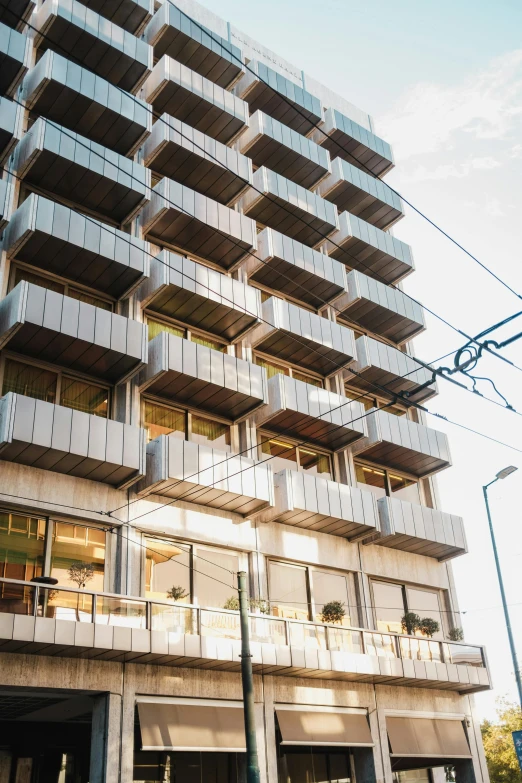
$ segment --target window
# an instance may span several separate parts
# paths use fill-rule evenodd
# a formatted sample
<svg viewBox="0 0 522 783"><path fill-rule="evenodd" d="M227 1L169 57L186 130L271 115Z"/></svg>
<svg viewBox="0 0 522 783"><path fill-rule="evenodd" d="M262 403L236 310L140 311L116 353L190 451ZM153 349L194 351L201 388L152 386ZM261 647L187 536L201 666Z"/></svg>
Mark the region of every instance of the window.
<svg viewBox="0 0 522 783"><path fill-rule="evenodd" d="M51 576L58 579L59 585L77 588L84 586L87 591L103 591L104 586L106 531L100 528L82 526L63 522L55 522L52 541L51 560ZM82 573L86 579L82 582ZM81 566L87 567L82 572Z"/></svg>
<svg viewBox="0 0 522 783"><path fill-rule="evenodd" d="M191 570L192 566L191 546L169 542L151 537L146 538L145 597L163 600L171 599L180 602L191 603L192 597Z"/></svg>
<svg viewBox="0 0 522 783"><path fill-rule="evenodd" d="M111 302L87 291L73 287L67 283L63 283L36 273L30 270L17 266L14 270L12 281L11 290L22 280L26 281L47 289L70 297L80 301L112 312L113 306Z"/></svg>
<svg viewBox="0 0 522 783"><path fill-rule="evenodd" d="M0 512L0 577L28 581L37 576L41 576L43 563L45 531L45 520L7 512ZM3 591L7 589L4 584Z"/></svg>
<svg viewBox="0 0 522 783"><path fill-rule="evenodd" d="M270 460L274 472L286 469L291 469L311 473L327 479L333 479L333 474L330 456L310 448L300 446L298 447L284 440L274 438L259 432L259 460Z"/></svg>
<svg viewBox="0 0 522 783"><path fill-rule="evenodd" d="M316 569L311 570L312 591L316 622L321 622L321 617L324 605L336 600L343 604L345 611L345 615L341 624L344 626L351 626L349 591L348 581L346 575L326 572Z"/></svg>
<svg viewBox="0 0 522 783"><path fill-rule="evenodd" d="M304 567L270 561L269 566L269 584L271 613L276 616L293 619L310 620L307 578L307 569Z"/></svg>
<svg viewBox="0 0 522 783"><path fill-rule="evenodd" d="M375 494L377 498L388 496L397 497L412 503L422 504L420 489L420 485L418 481L385 469L366 465L356 462L354 464L358 486L369 490Z"/></svg>
<svg viewBox="0 0 522 783"><path fill-rule="evenodd" d="M346 749L322 748L315 746L300 747L280 744L281 740L279 739L278 767L280 783L351 783L350 764L350 756Z"/></svg>
<svg viewBox="0 0 522 783"><path fill-rule="evenodd" d="M148 400L143 400L142 426L146 429L148 440L152 440L162 435L167 435L184 440L186 439L224 451L231 451L231 428L228 424L209 418L190 413L184 410L161 405Z"/></svg>
<svg viewBox="0 0 522 783"><path fill-rule="evenodd" d="M195 596L199 605L203 607L217 607L222 608L230 598L237 598L237 572L239 571L240 559L239 555L210 548L197 547L195 558L195 571L194 576Z"/></svg>
<svg viewBox="0 0 522 783"><path fill-rule="evenodd" d="M348 388L350 387L345 387L345 393L346 397L352 400L356 400L361 402L365 410L369 410L373 408L383 408L388 413L398 416L407 415L407 408L392 404L388 401L375 397L370 394L365 394L359 390Z"/></svg>
<svg viewBox="0 0 522 783"><path fill-rule="evenodd" d="M384 632L403 633L401 621L403 616L408 612L413 612L421 618L428 617L437 621L440 631L432 638L437 639L443 639L443 627L442 612L440 606L440 591L377 581L373 581L372 585L374 609L377 629Z"/></svg>
<svg viewBox="0 0 522 783"><path fill-rule="evenodd" d="M279 364L258 355L254 355L254 360L257 365L266 368L268 380L269 379L278 374L286 375L302 382L310 384L320 388L324 387L323 379L296 369Z"/></svg>
<svg viewBox="0 0 522 783"><path fill-rule="evenodd" d="M104 418L108 418L110 397L110 390L102 386L84 381L34 365L7 358L5 362L2 387L2 395L12 392L40 400L57 404Z"/></svg>
<svg viewBox="0 0 522 783"><path fill-rule="evenodd" d="M227 352L227 345L211 338L198 334L179 326L160 321L147 316L148 337L149 341L162 332L166 332L175 336L188 339L192 342L199 344L224 353Z"/></svg>

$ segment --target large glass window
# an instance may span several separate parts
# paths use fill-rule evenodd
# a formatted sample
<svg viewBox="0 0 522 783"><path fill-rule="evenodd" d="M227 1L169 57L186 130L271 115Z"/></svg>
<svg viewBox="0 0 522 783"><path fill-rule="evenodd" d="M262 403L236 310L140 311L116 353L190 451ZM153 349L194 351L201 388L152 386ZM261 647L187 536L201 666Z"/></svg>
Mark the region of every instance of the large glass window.
<svg viewBox="0 0 522 783"><path fill-rule="evenodd" d="M443 627L442 614L440 607L439 596L437 592L407 587L406 590L406 598L408 607L408 611L416 613L422 618L429 617L437 622L440 630L432 637L435 639L442 639L443 635L442 631Z"/></svg>
<svg viewBox="0 0 522 783"><path fill-rule="evenodd" d="M349 594L347 576L313 569L312 574L312 590L315 612L315 620L320 623L324 605L337 601L343 604L345 611L345 615L341 624L347 627L351 625Z"/></svg>
<svg viewBox="0 0 522 783"><path fill-rule="evenodd" d="M67 283L62 283L21 267L15 267L12 286L13 287L23 280L55 292L63 294L84 303L90 304L105 310L112 311L113 307L112 303L96 295L86 291L72 287Z"/></svg>
<svg viewBox="0 0 522 783"><path fill-rule="evenodd" d="M196 553L194 578L195 590L195 596L199 605L205 607L216 607L223 608L230 598L237 598L237 573L239 569L239 555L235 553L224 552L209 548L198 547Z"/></svg>
<svg viewBox="0 0 522 783"><path fill-rule="evenodd" d="M230 451L231 447L231 433L230 426L211 419L195 415L191 415L191 440L223 451Z"/></svg>
<svg viewBox="0 0 522 783"><path fill-rule="evenodd" d="M333 479L333 474L330 456L307 447L299 447L279 438L271 438L265 434L259 432L259 459L264 460L270 460L273 472L277 472L286 469L298 470L311 473L327 479Z"/></svg>
<svg viewBox="0 0 522 783"><path fill-rule="evenodd" d="M149 341L162 332L164 332L180 337L185 337L186 332L183 328L171 325L149 318L147 318L148 336Z"/></svg>
<svg viewBox="0 0 522 783"><path fill-rule="evenodd" d="M275 616L293 619L309 620L309 605L306 568L278 562L270 561L269 566L269 588L271 612Z"/></svg>
<svg viewBox="0 0 522 783"><path fill-rule="evenodd" d="M397 497L410 503L421 504L420 487L418 481L408 478L404 476L400 476L390 472L388 472L390 491L391 496Z"/></svg>
<svg viewBox="0 0 522 783"><path fill-rule="evenodd" d="M375 581L372 583L373 591L374 611L375 611L377 630L386 632L402 633L402 628L401 621L406 611L405 604L403 586L395 584Z"/></svg>
<svg viewBox="0 0 522 783"><path fill-rule="evenodd" d="M45 531L45 520L6 512L0 512L0 577L28 581L37 576L41 576L43 563ZM9 590L5 584L2 589L2 596L5 597Z"/></svg>
<svg viewBox="0 0 522 783"><path fill-rule="evenodd" d="M278 783L351 783L349 753L342 749L325 749L318 747L296 747L280 745L278 759Z"/></svg>
<svg viewBox="0 0 522 783"><path fill-rule="evenodd" d="M358 486L371 491L375 494L377 498L388 496L396 497L412 503L421 504L420 484L418 480L402 475L393 472L383 468L365 465L361 463L355 462L354 464Z"/></svg>
<svg viewBox="0 0 522 783"><path fill-rule="evenodd" d="M145 540L146 548L145 596L149 598L155 598L161 600L173 600L187 603L191 603L191 550L189 546L165 541L147 536Z"/></svg>
<svg viewBox="0 0 522 783"><path fill-rule="evenodd" d="M186 412L145 401L143 413L143 425L146 430L148 441L152 440L162 435L169 435L182 439L186 439Z"/></svg>
<svg viewBox="0 0 522 783"><path fill-rule="evenodd" d="M58 579L60 585L78 588L96 592L103 591L104 582L106 536L105 530L98 528L81 526L70 523L55 522L53 534L51 557L51 576Z"/></svg>
<svg viewBox="0 0 522 783"><path fill-rule="evenodd" d="M10 359L6 359L5 362L2 392L3 395L12 392L33 398L53 403L56 403L56 398L58 377L57 373L32 365L26 364Z"/></svg>
<svg viewBox="0 0 522 783"><path fill-rule="evenodd" d="M367 466L355 462L355 468L357 483L360 489L361 488L367 489L374 493L377 498L385 497L387 493L386 474L384 470Z"/></svg>
<svg viewBox="0 0 522 783"><path fill-rule="evenodd" d="M310 374L291 368L284 366L260 356L255 356L254 360L257 365L266 368L268 379L279 374L292 377L297 380L322 388L324 384L322 379Z"/></svg>
<svg viewBox="0 0 522 783"><path fill-rule="evenodd" d="M61 385L60 396L60 404L65 407L84 412L104 418L108 417L109 395L109 390L106 388L75 379L63 376Z"/></svg>

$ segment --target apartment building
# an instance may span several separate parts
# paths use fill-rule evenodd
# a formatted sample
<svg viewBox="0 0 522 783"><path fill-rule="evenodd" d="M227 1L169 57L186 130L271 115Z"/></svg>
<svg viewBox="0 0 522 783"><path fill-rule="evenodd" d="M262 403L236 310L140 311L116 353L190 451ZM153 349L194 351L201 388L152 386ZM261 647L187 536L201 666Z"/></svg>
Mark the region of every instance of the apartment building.
<svg viewBox="0 0 522 783"><path fill-rule="evenodd" d="M370 116L192 0L3 0L0 9L0 231L0 783L109 783L138 781L245 783L245 743L240 672L237 571L248 572L258 745L262 783L488 783L472 693L491 687L485 650L462 639L450 560L467 553L463 519L439 507L435 474L452 466L447 440L415 406L438 393L430 373L414 360L411 340L425 328L423 310L403 292L401 282L415 270L411 248L394 236L392 226L403 217L402 201L383 179L394 164L390 145L376 134Z"/></svg>

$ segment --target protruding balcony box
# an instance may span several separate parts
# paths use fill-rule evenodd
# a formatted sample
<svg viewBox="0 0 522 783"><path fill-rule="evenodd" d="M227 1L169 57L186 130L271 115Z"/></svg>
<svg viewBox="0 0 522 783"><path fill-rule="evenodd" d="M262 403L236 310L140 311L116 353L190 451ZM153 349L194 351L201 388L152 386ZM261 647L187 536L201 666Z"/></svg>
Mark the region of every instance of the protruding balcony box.
<svg viewBox="0 0 522 783"><path fill-rule="evenodd" d="M139 37L144 27L148 22L154 12L154 0L81 0L90 9L101 15L123 29Z"/></svg>
<svg viewBox="0 0 522 783"><path fill-rule="evenodd" d="M150 197L151 172L139 164L71 131L65 130L51 122L39 118L25 135L17 147L16 167L17 175L29 183L76 204L120 223L130 220Z"/></svg>
<svg viewBox="0 0 522 783"><path fill-rule="evenodd" d="M342 212L339 216L339 230L331 235L327 243L327 251L330 257L335 259L344 264L350 269L356 269L382 282L393 284L404 278L414 270L414 262L411 247L387 232L382 230L347 212Z"/></svg>
<svg viewBox="0 0 522 783"><path fill-rule="evenodd" d="M253 347L278 359L284 360L305 368L312 369L326 376L330 375L354 361L355 354L355 343L353 331L343 326L304 309L298 306L275 297L271 297L262 304L262 322L248 335L247 342Z"/></svg>
<svg viewBox="0 0 522 783"><path fill-rule="evenodd" d="M320 100L295 83L259 61L253 60L248 65L245 73L234 88L234 92L249 104L251 114L260 110L305 136L322 120L322 109Z"/></svg>
<svg viewBox="0 0 522 783"><path fill-rule="evenodd" d="M0 179L0 231L2 231L8 222L7 217L8 212L9 208L10 194L12 189L6 180Z"/></svg>
<svg viewBox="0 0 522 783"><path fill-rule="evenodd" d="M129 92L135 92L151 72L153 61L152 48L142 40L103 17L76 0L45 0L33 18L33 23L37 31L34 40L35 47L41 50L52 49L76 62L117 86ZM108 3L104 0L103 7Z"/></svg>
<svg viewBox="0 0 522 783"><path fill-rule="evenodd" d="M450 466L451 461L447 439L445 434L401 416L392 415L384 410L375 409L366 416L368 436L353 447L353 453L380 465L420 477L428 476Z"/></svg>
<svg viewBox="0 0 522 783"><path fill-rule="evenodd" d="M334 205L308 190L263 167L254 172L253 185L240 200L239 205L245 214L263 224L279 231L287 236L312 247L322 243L326 237L339 227L337 211Z"/></svg>
<svg viewBox="0 0 522 783"><path fill-rule="evenodd" d="M325 255L267 227L257 235L258 249L255 256L248 257L245 267L248 277L252 280L316 308L320 307L346 290L346 271L344 266Z"/></svg>
<svg viewBox="0 0 522 783"><path fill-rule="evenodd" d="M230 268L247 254L256 249L256 227L254 221L229 208L174 181L164 178L152 191L151 199L144 209L142 226L145 234L162 243L170 245L213 262L226 269Z"/></svg>
<svg viewBox="0 0 522 783"><path fill-rule="evenodd" d="M366 421L362 404L356 401L350 401L345 397L283 375L279 373L268 380L269 404L254 413L253 419L256 425L330 449L334 451L344 448L367 435Z"/></svg>
<svg viewBox="0 0 522 783"><path fill-rule="evenodd" d="M16 30L22 30L34 11L36 4L33 0L2 0L0 7L0 22Z"/></svg>
<svg viewBox="0 0 522 783"><path fill-rule="evenodd" d="M335 304L337 309L348 318L363 328L389 339L398 344L406 342L416 336L425 329L425 323L422 307L398 289L391 288L353 269L347 276L348 291L339 297Z"/></svg>
<svg viewBox="0 0 522 783"><path fill-rule="evenodd" d="M12 216L4 238L4 248L9 258L14 258L119 298L128 292L149 273L150 243L128 234L33 193L22 204Z"/></svg>
<svg viewBox="0 0 522 783"><path fill-rule="evenodd" d="M304 136L260 111L256 111L250 118L249 126L239 139L239 150L253 160L256 167L265 166L269 169L306 188L310 188L330 172L330 158L328 152Z"/></svg>
<svg viewBox="0 0 522 783"><path fill-rule="evenodd" d="M257 289L179 255L166 251L162 251L157 257L151 260L150 271L150 278L144 281L139 290L138 295L142 307L165 316L173 318L194 328L198 328L229 341L234 341L258 323L261 312L260 294Z"/></svg>
<svg viewBox="0 0 522 783"><path fill-rule="evenodd" d="M145 97L157 113L166 113L225 144L230 143L248 124L248 105L238 97L168 56L164 56L155 66L144 87Z"/></svg>
<svg viewBox="0 0 522 783"><path fill-rule="evenodd" d="M436 382L430 383L432 379L432 373L421 365L407 354L372 338L364 335L356 339L356 351L357 359L345 372L345 378L351 386L364 392L375 393L377 385L384 386L393 394L407 393L408 398L416 402L424 402L438 393ZM430 384L424 387L426 383Z"/></svg>
<svg viewBox="0 0 522 783"><path fill-rule="evenodd" d="M188 187L221 203L226 204L236 200L239 196L252 181L253 174L251 160L240 153L165 113L154 125L151 136L145 141L143 164L162 176L166 176Z"/></svg>
<svg viewBox="0 0 522 783"><path fill-rule="evenodd" d="M190 405L235 420L268 402L266 370L251 363L162 331L149 344L148 363L140 375L140 389L171 401Z"/></svg>
<svg viewBox="0 0 522 783"><path fill-rule="evenodd" d="M73 476L101 482L123 489L138 481L145 474L145 431L140 428L14 393L9 393L0 399L0 456L2 460L18 463Z"/></svg>
<svg viewBox="0 0 522 783"><path fill-rule="evenodd" d="M229 88L243 73L243 60L241 51L238 47L211 31L204 29L170 2L164 2L156 12L145 31L145 41L154 48L154 57L158 59L166 55L176 60L207 79L224 88Z"/></svg>
<svg viewBox="0 0 522 783"><path fill-rule="evenodd" d="M377 502L380 521L381 533L372 543L435 558L441 561L465 554L468 550L463 522L461 517L412 503L393 497L382 497Z"/></svg>
<svg viewBox="0 0 522 783"><path fill-rule="evenodd" d="M0 99L0 163L7 159L11 154L21 135L22 127L23 111L22 107L6 98L2 97Z"/></svg>
<svg viewBox="0 0 522 783"><path fill-rule="evenodd" d="M138 322L22 280L0 303L0 346L31 357L47 361L115 383L126 379L136 373L147 359L146 326Z"/></svg>
<svg viewBox="0 0 522 783"><path fill-rule="evenodd" d="M144 102L123 92L109 82L52 51L48 50L26 76L23 85L23 96L28 109L121 154L131 156L149 134L152 128L152 117L149 106Z"/></svg>
<svg viewBox="0 0 522 783"><path fill-rule="evenodd" d="M0 95L6 95L13 96L28 69L27 64L29 60L30 41L28 37L0 22Z"/></svg>
<svg viewBox="0 0 522 783"><path fill-rule="evenodd" d="M386 229L390 227L403 217L403 206L401 198L385 183L340 158L335 158L331 164L333 172L319 184L317 191L320 196L336 204L340 212L346 211L381 229Z"/></svg>
<svg viewBox="0 0 522 783"><path fill-rule="evenodd" d="M352 164L380 178L394 166L393 152L389 144L371 132L333 108L328 108L324 114L324 123L310 134L310 138L317 144L328 150L332 158L340 157Z"/></svg>
<svg viewBox="0 0 522 783"><path fill-rule="evenodd" d="M276 521L292 526L343 537L353 541L365 538L379 532L379 522L376 499L373 494L308 473L289 470L284 470L274 474L274 507L260 512L259 521L264 522Z"/></svg>
<svg viewBox="0 0 522 783"><path fill-rule="evenodd" d="M245 516L273 503L273 480L271 468L267 465L243 456L236 456L200 444L163 435L149 443L147 447L147 475L139 484L138 491L142 496L153 493L165 496L237 513Z"/></svg>

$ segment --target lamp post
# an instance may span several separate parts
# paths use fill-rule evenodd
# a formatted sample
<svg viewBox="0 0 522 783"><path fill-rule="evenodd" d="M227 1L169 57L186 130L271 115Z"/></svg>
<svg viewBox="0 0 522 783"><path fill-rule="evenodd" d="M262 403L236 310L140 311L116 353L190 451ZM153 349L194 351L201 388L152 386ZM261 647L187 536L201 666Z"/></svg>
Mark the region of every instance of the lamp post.
<svg viewBox="0 0 522 783"><path fill-rule="evenodd" d="M488 520L499 585L500 589L506 625L517 685L520 704L522 709L522 681L520 669L518 664L516 651L506 599L499 559L497 550L487 492L488 488L497 481L506 478L518 469L514 466L508 466L497 473L495 479L483 487L483 491L485 502Z"/></svg>

